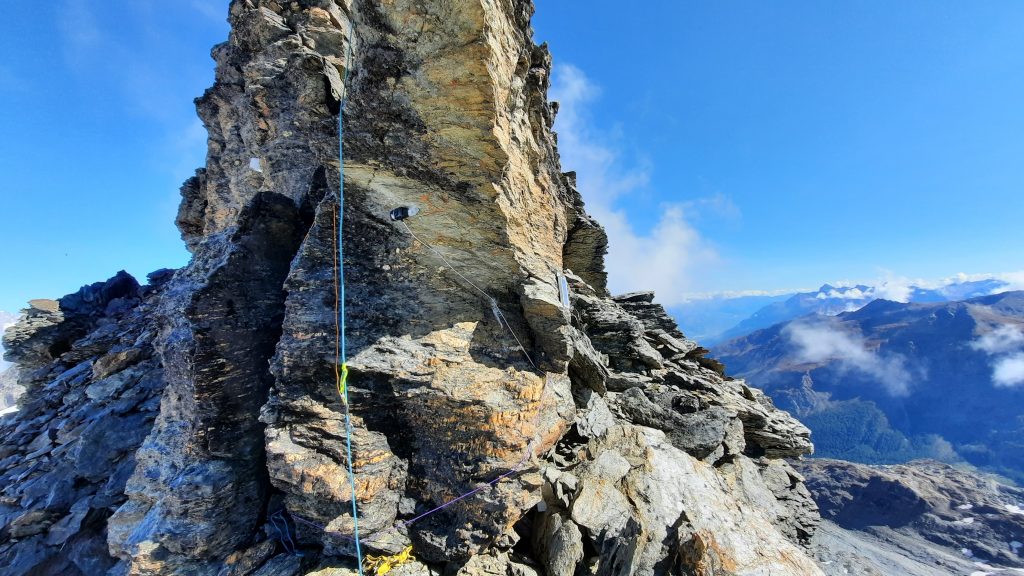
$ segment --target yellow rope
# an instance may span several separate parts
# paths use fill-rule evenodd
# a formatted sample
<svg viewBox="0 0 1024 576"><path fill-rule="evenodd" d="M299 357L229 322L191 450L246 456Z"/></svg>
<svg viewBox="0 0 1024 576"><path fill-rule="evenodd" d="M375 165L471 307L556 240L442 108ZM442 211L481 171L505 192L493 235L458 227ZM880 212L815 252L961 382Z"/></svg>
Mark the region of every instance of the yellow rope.
<svg viewBox="0 0 1024 576"><path fill-rule="evenodd" d="M347 363L341 363L341 372L337 379L337 385L339 394L343 403L347 405L347 386L348 368Z"/></svg>
<svg viewBox="0 0 1024 576"><path fill-rule="evenodd" d="M379 556L367 555L365 561L365 570L372 571L375 576L384 576L394 569L414 559L412 555L412 546L408 546L398 554L387 556Z"/></svg>

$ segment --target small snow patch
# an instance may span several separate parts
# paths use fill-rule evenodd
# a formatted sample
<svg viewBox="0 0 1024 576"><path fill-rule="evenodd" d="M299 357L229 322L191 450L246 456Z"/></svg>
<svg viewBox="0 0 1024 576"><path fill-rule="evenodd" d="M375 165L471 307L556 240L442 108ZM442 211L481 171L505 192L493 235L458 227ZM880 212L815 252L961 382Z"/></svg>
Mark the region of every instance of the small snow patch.
<svg viewBox="0 0 1024 576"><path fill-rule="evenodd" d="M975 562L975 567L976 566L982 570L972 572L969 576L992 576L997 573L989 570L999 570L999 569L981 562Z"/></svg>
<svg viewBox="0 0 1024 576"><path fill-rule="evenodd" d="M1020 549L1024 546L1020 541L1014 541L1010 542L1009 546L1010 544L1011 549L1014 553L1018 553Z"/></svg>
<svg viewBox="0 0 1024 576"><path fill-rule="evenodd" d="M1012 514L1017 514L1024 515L1024 510L1018 505L1008 504L1004 506L1008 512Z"/></svg>
<svg viewBox="0 0 1024 576"><path fill-rule="evenodd" d="M1 410L0 411L0 416L4 416L10 414L12 414L18 411L18 406L14 405L15 406L10 406Z"/></svg>
<svg viewBox="0 0 1024 576"><path fill-rule="evenodd" d="M963 504L956 507L957 510L969 510L973 508L973 504Z"/></svg>
<svg viewBox="0 0 1024 576"><path fill-rule="evenodd" d="M972 524L974 523L975 519L974 517L968 517L966 518L965 518L954 521L955 524L967 525Z"/></svg>
<svg viewBox="0 0 1024 576"><path fill-rule="evenodd" d="M961 552L965 557L973 557L973 551L967 548L963 548L962 547Z"/></svg>
<svg viewBox="0 0 1024 576"><path fill-rule="evenodd" d="M251 157L249 163L249 168L257 172L263 172L262 167L259 158L255 157Z"/></svg>

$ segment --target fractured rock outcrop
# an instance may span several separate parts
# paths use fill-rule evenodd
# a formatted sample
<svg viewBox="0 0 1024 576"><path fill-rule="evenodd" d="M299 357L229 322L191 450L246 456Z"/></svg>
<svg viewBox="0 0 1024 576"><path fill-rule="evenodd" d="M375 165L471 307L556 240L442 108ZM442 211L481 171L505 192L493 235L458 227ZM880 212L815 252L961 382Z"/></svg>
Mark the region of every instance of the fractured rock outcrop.
<svg viewBox="0 0 1024 576"><path fill-rule="evenodd" d="M126 500L125 485L136 466L136 452L156 418L164 383L161 363L154 351L153 306L163 292L164 274L154 274L152 284L141 288L131 276L121 273L106 282L94 284L57 301L34 301L18 323L4 335L8 357L19 364L18 383L26 389L19 399L19 412L0 417L0 487L0 564L6 574L102 574L117 563L107 552L108 519Z"/></svg>
<svg viewBox="0 0 1024 576"><path fill-rule="evenodd" d="M160 352L167 386L155 426L137 454L138 464L125 489L130 500L111 518L110 551L132 563L134 572L175 572L202 573L208 565L250 542L265 512L268 496L262 429L257 418L271 380L266 362L277 342L284 297L282 283L301 232L299 212L291 201L276 193L258 193L242 213L232 234L208 239L189 267L181 271L170 281L157 313L161 316Z"/></svg>
<svg viewBox="0 0 1024 576"><path fill-rule="evenodd" d="M929 460L917 460L906 464L878 466L826 459L815 459L801 463L799 469L808 477L807 486L820 506L826 524L823 533L815 536L813 544L818 557L853 574L906 573L914 576L937 573L1011 573L1024 569L1024 490L1006 483L998 477Z"/></svg>
<svg viewBox="0 0 1024 576"><path fill-rule="evenodd" d="M414 550L406 572L472 574L820 574L800 547L817 525L816 509L798 474L781 459L810 453L809 431L757 390L724 376L724 368L680 332L650 292L609 297L604 264L608 238L585 210L572 173L562 173L552 126L557 106L546 101L552 56L532 41L530 2L465 0L234 0L230 7L231 37L215 49L216 82L196 103L210 139L206 165L184 184L177 222L193 261L141 288L124 275L55 303L35 305L5 339L28 393L0 447L5 478L0 551L14 574L65 573L245 575L348 573L353 567L356 502L363 551L375 555ZM348 405L338 396L339 303L345 305ZM397 223L387 216L397 206L416 206L417 216ZM348 483L346 415L350 418L354 488ZM344 293L335 282L338 264L345 271ZM72 485L57 497L42 488Z"/></svg>

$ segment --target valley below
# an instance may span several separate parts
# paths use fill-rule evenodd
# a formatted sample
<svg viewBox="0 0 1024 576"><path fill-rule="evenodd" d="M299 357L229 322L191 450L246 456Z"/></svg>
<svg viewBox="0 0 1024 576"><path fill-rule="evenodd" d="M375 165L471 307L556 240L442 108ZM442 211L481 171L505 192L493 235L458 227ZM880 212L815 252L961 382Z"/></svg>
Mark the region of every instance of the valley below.
<svg viewBox="0 0 1024 576"><path fill-rule="evenodd" d="M765 389L779 406L800 418L812 430L817 456L888 465L923 458L966 464L1019 481L1024 478L1024 374L1014 372L1024 348L1024 292L1014 291L953 302L909 303L875 300L859 309L832 316L817 314L802 316L715 346L714 353L735 375Z"/></svg>

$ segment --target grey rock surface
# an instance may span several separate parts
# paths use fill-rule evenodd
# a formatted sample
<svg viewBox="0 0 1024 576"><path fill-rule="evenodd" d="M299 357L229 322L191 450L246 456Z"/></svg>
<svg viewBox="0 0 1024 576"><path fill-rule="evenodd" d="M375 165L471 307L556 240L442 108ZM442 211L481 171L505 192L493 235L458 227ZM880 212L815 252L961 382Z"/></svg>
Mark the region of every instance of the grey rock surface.
<svg viewBox="0 0 1024 576"><path fill-rule="evenodd" d="M994 477L932 461L916 461L905 465L871 466L840 461L815 459L801 462L799 466L826 522L824 530L813 539L815 553L824 566L842 566L852 574L968 574L972 573L1009 574L1023 569L1024 515L1020 509L1024 499L1024 490L1007 484Z"/></svg>
<svg viewBox="0 0 1024 576"><path fill-rule="evenodd" d="M18 364L18 384L24 388L18 411L0 418L0 549L0 562L6 574L101 574L116 563L107 552L107 520L125 500L125 484L135 465L135 453L155 419L164 382L162 369L152 347L155 332L151 318L153 305L163 290L158 284L142 287L123 272L105 283L96 283L57 301L35 301L5 338L11 356Z"/></svg>

